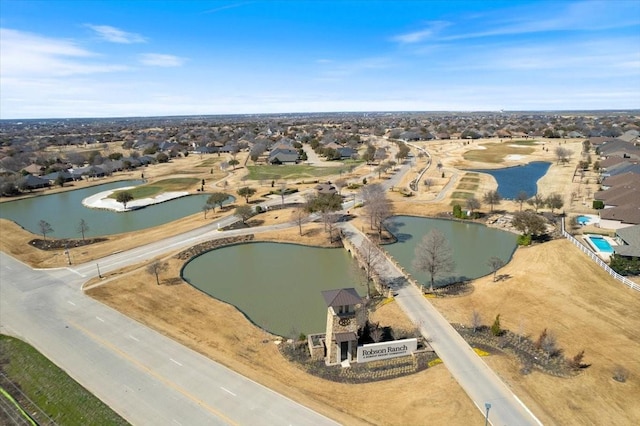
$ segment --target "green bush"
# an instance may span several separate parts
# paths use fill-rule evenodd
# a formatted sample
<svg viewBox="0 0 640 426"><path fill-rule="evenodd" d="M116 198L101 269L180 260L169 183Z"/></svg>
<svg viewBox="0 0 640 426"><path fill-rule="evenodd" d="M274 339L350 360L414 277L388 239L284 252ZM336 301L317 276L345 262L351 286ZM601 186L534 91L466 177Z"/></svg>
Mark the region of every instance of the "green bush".
<svg viewBox="0 0 640 426"><path fill-rule="evenodd" d="M531 235L520 235L518 238L517 243L518 245L523 246L527 246L531 244L532 239Z"/></svg>
<svg viewBox="0 0 640 426"><path fill-rule="evenodd" d="M259 205L256 205L254 209L256 214L262 213L263 212L263 208Z"/></svg>
<svg viewBox="0 0 640 426"><path fill-rule="evenodd" d="M604 207L604 202L600 200L594 200L592 204L593 209L603 209Z"/></svg>
<svg viewBox="0 0 640 426"><path fill-rule="evenodd" d="M455 204L453 207L453 213L454 217L461 219L465 217L465 215L460 205L459 204Z"/></svg>
<svg viewBox="0 0 640 426"><path fill-rule="evenodd" d="M502 333L502 331L500 323L500 314L498 314L495 319L494 322L491 327L491 333L495 336L500 336Z"/></svg>

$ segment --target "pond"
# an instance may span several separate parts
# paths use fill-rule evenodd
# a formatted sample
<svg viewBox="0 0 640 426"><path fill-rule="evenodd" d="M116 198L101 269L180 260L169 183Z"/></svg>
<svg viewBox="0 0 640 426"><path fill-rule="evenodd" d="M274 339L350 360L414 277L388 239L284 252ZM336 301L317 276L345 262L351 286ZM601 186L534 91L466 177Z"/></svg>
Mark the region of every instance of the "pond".
<svg viewBox="0 0 640 426"><path fill-rule="evenodd" d="M89 208L82 205L82 199L100 192L128 186L140 185L144 181L138 180L126 180L80 189L7 202L0 204L0 217L13 221L36 235L40 234L39 224L40 220L44 220L51 224L54 231L47 235L56 238L80 238L81 234L77 229L82 218L91 229L84 235L88 238L141 230L164 224L201 211L209 194L192 195L175 199L143 208L120 213L107 210Z"/></svg>
<svg viewBox="0 0 640 426"><path fill-rule="evenodd" d="M515 199L520 191L526 192L527 196L531 197L537 193L537 181L545 175L552 163L537 161L525 165L499 169L484 169L468 170L489 174L495 178L498 184L497 190L503 199Z"/></svg>
<svg viewBox="0 0 640 426"><path fill-rule="evenodd" d="M322 290L353 287L362 295L366 295L366 288L358 269L353 267L355 262L344 249L328 249L276 243L248 243L218 249L202 254L188 263L183 270L183 278L195 287L212 296L235 306L259 327L281 336L294 337L301 332L306 334L324 332L327 308L321 295ZM397 216L390 221L390 225L397 234L400 242L383 247L410 271L415 244L432 228L441 229L450 241L457 266L455 273L457 277L475 278L491 273L486 261L495 255L508 263L516 247L516 235L477 224L404 216ZM425 275L413 274L415 278L427 280ZM440 285L448 283L450 279L439 280Z"/></svg>
<svg viewBox="0 0 640 426"><path fill-rule="evenodd" d="M456 266L454 271L446 276L437 278L435 283L436 287L464 280L473 279L490 274L492 270L488 263L490 257L499 257L505 264L509 262L517 246L517 235L503 230L488 227L482 224L440 219L431 219L409 216L394 216L385 223L387 227L397 238L399 242L383 247L419 282L428 285L430 281L430 277L414 268L412 264L415 256L415 249L425 235L433 229L438 229L443 233L451 249Z"/></svg>
<svg viewBox="0 0 640 426"><path fill-rule="evenodd" d="M360 272L350 254L344 249L317 248L292 244L259 242L235 245L207 252L190 261L182 270L183 278L193 286L218 299L233 305L246 315L256 325L277 335L295 338L302 332L306 334L324 332L327 307L321 294L323 290L354 287L362 297L366 294L366 288L359 276Z"/></svg>

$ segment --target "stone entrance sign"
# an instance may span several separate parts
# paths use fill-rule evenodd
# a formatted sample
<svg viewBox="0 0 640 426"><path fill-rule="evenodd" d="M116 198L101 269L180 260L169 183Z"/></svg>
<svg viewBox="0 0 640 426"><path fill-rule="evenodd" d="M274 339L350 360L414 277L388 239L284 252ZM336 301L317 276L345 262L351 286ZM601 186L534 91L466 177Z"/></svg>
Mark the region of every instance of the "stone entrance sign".
<svg viewBox="0 0 640 426"><path fill-rule="evenodd" d="M357 350L357 362L360 363L380 360L404 356L410 355L417 350L417 339L415 338L370 344L359 346Z"/></svg>

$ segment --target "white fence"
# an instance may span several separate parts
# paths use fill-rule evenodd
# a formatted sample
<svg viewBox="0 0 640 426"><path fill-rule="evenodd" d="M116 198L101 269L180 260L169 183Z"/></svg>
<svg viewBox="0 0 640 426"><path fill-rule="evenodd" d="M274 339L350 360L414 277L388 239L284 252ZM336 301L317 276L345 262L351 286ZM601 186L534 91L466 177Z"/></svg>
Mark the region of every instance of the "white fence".
<svg viewBox="0 0 640 426"><path fill-rule="evenodd" d="M596 255L592 250L588 248L566 231L565 228L564 218L563 217L561 222L562 226L562 234L571 242L579 248L585 253L610 275L619 281L628 286L633 290L640 291L640 285L633 282L627 278L619 274L615 271L605 262Z"/></svg>

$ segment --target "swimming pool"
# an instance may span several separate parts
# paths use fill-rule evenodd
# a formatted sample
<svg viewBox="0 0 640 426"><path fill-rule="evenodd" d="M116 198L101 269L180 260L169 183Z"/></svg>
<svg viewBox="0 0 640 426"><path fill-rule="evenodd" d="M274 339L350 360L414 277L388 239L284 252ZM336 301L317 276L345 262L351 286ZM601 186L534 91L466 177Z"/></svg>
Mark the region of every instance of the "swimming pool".
<svg viewBox="0 0 640 426"><path fill-rule="evenodd" d="M610 244L604 237L596 235L587 235L585 238L599 251L604 253L608 253L610 254L614 252L613 248Z"/></svg>
<svg viewBox="0 0 640 426"><path fill-rule="evenodd" d="M589 223L591 220L589 217L581 215L576 218L577 223L581 225L585 225Z"/></svg>

